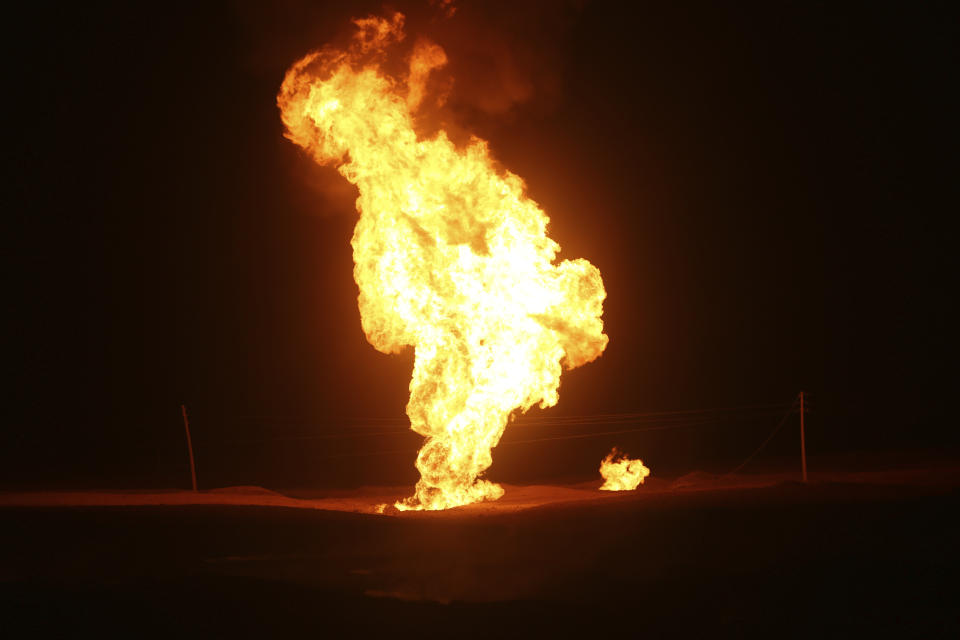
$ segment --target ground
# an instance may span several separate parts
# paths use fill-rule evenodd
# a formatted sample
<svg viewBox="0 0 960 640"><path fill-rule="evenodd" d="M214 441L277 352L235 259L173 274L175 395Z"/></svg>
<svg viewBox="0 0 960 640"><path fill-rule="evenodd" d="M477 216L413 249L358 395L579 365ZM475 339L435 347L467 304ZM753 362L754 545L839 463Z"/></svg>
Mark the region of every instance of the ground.
<svg viewBox="0 0 960 640"><path fill-rule="evenodd" d="M944 466L894 472L820 475L807 485L779 475L727 477L693 474L673 479L653 478L636 492L598 492L599 482L563 487L508 487L503 500L440 513L371 513L378 504L404 496L406 489L365 489L348 492L274 492L248 487L201 492L0 493L0 625L31 630L31 638L90 627L108 635L286 636L331 633L443 636L622 636L685 637L758 635L795 637L880 635L955 637L960 628L954 590L960 559L955 543L960 467Z"/></svg>

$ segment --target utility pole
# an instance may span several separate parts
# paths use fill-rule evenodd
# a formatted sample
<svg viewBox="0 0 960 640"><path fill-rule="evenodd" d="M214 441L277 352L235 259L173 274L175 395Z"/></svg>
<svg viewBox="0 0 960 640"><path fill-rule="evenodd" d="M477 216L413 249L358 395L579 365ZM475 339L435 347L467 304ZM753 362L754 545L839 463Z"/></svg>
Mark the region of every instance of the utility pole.
<svg viewBox="0 0 960 640"><path fill-rule="evenodd" d="M805 434L804 425L805 411L804 393L802 390L799 395L800 403L800 429L801 449L802 471L802 479L804 483L807 483L807 470L805 446Z"/></svg>
<svg viewBox="0 0 960 640"><path fill-rule="evenodd" d="M196 478L194 458L187 414L185 404L181 404L182 413L185 429L188 448L192 483L193 492L197 492L197 482Z"/></svg>

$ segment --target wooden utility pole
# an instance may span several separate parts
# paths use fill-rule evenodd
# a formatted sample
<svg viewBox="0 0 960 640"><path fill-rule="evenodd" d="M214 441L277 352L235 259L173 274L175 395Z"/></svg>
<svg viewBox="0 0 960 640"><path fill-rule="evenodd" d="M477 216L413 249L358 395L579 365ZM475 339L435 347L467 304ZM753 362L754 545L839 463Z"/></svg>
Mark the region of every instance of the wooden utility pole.
<svg viewBox="0 0 960 640"><path fill-rule="evenodd" d="M807 483L807 469L805 447L805 436L804 423L805 413L804 392L800 391L800 427L801 449L802 471L802 479L804 483Z"/></svg>
<svg viewBox="0 0 960 640"><path fill-rule="evenodd" d="M182 413L185 429L188 448L192 483L193 492L197 492L197 482L196 478L194 458L187 414L185 404L181 404Z"/></svg>

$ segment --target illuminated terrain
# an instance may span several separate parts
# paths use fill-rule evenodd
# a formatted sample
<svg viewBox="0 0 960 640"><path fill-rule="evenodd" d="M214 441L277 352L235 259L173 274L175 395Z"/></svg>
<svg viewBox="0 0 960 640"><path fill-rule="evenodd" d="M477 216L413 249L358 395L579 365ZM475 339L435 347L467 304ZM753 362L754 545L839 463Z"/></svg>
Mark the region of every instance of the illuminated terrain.
<svg viewBox="0 0 960 640"><path fill-rule="evenodd" d="M584 633L629 609L636 632L695 636L719 630L733 634L746 629L778 635L817 631L821 620L840 618L834 632L921 630L936 636L948 629L952 604L943 582L960 564L950 523L957 507L960 467L948 465L880 472L824 473L808 486L795 481L796 473L726 478L697 473L666 481L653 478L637 492L599 492L597 482L570 487L511 487L503 499L439 512L393 512L393 518L368 513L377 502L401 496L403 489L300 493L298 498L248 487L208 492L93 492L0 494L0 522L4 542L0 556L0 587L6 621L29 621L36 631L64 629L96 619L102 629L118 632L145 624L166 633L304 633L411 632L429 618L433 636L446 624L470 626L472 635L523 622L555 634ZM804 616L795 614L796 597L804 597ZM890 589L890 584L910 584L910 589Z"/></svg>

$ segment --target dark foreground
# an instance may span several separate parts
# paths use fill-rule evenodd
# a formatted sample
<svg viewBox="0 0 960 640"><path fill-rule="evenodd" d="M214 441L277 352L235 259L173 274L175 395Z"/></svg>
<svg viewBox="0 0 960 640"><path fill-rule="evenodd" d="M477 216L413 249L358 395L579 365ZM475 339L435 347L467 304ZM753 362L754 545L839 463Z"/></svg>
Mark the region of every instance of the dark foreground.
<svg viewBox="0 0 960 640"><path fill-rule="evenodd" d="M94 631L99 635L240 637L363 636L384 633L392 637L542 636L689 637L760 635L767 637L958 637L957 583L960 565L954 521L960 494L952 481L950 486L831 483L626 496L622 499L574 502L504 513L418 514L394 517L277 507L186 505L182 506L47 508L0 507L0 637L41 637Z"/></svg>

